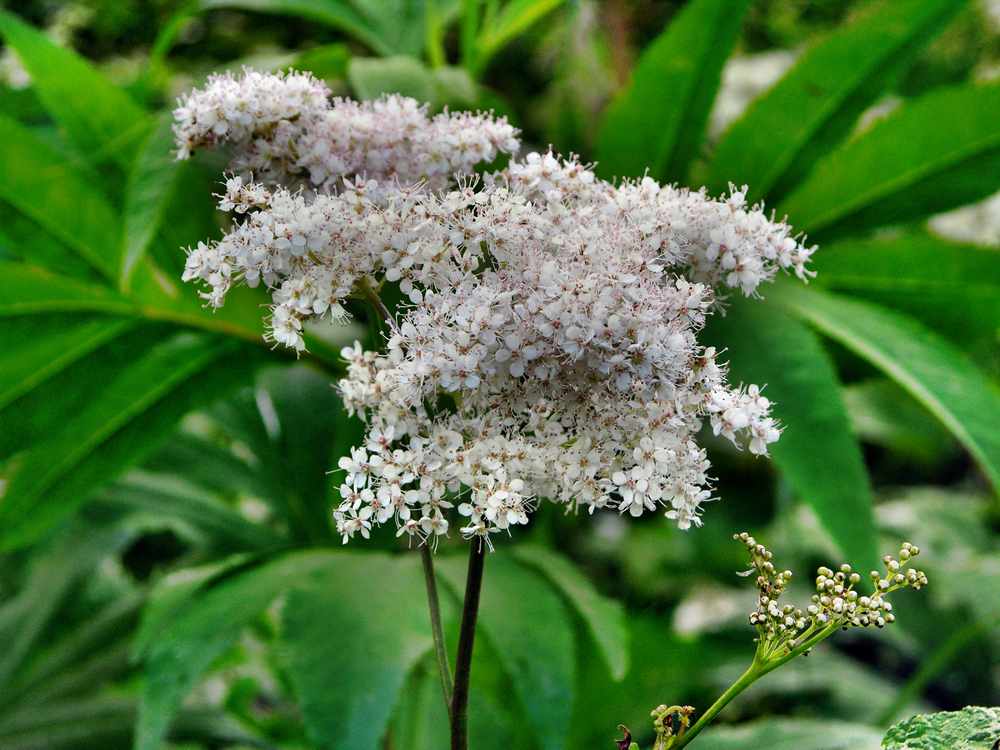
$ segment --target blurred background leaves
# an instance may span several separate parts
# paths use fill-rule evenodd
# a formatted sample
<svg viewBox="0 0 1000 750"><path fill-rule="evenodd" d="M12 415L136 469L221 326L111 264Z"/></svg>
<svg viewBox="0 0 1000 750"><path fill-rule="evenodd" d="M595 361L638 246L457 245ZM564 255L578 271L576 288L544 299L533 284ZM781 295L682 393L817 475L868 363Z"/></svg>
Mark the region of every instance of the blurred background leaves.
<svg viewBox="0 0 1000 750"><path fill-rule="evenodd" d="M732 574L746 565L728 536L744 527L765 538L792 570L848 559L861 567L906 537L923 546L932 586L923 600L901 602L897 633L851 634L755 685L699 743L712 747L876 748L885 726L916 711L1000 702L999 423L1000 247L1000 99L995 81L1000 52L995 3L954 0L771 1L533 0L201 0L29 0L0 11L0 164L0 642L0 746L7 748L230 747L441 748L445 721L430 646L416 556L386 534L344 552L330 524L336 461L361 434L330 386L340 373L339 346L372 333L364 307L353 325L310 330L308 356L297 362L261 341L264 296L242 289L214 314L179 279L184 247L218 234L222 224L211 203L223 163L208 155L184 164L171 160L170 101L212 71L242 66L310 68L337 92L367 99L392 90L427 100L433 108L492 108L510 116L533 147L578 152L608 177L652 177L720 190L742 183L822 244L809 288L778 282L761 305L730 299L705 336L727 346L734 380L763 383L787 429L768 463L709 442L722 501L707 508L704 528L684 535L657 517L634 522L544 513L489 560L471 700L473 747L486 748L608 747L620 721L648 740L648 710L659 702L704 705L741 670L750 652L744 618L754 595ZM438 557L451 648L464 567L456 539Z"/></svg>

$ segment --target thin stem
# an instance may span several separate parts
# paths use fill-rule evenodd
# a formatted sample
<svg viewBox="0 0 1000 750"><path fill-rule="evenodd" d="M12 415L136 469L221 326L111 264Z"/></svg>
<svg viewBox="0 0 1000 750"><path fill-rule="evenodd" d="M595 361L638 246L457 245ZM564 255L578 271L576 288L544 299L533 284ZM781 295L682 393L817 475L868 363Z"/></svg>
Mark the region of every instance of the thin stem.
<svg viewBox="0 0 1000 750"><path fill-rule="evenodd" d="M451 711L452 691L452 680L440 612L440 607L433 564L432 554L428 545L424 544L420 546L421 557L424 575L435 650L439 674L446 708L450 715Z"/></svg>
<svg viewBox="0 0 1000 750"><path fill-rule="evenodd" d="M468 750L467 709L471 664L482 583L485 555L485 545L482 540L473 540L470 544L470 551L462 616L456 660L456 665L451 714L451 750Z"/></svg>
<svg viewBox="0 0 1000 750"><path fill-rule="evenodd" d="M683 736L679 737L677 743L671 746L671 750L679 750L690 742L736 697L760 677L764 674L756 660L700 717Z"/></svg>

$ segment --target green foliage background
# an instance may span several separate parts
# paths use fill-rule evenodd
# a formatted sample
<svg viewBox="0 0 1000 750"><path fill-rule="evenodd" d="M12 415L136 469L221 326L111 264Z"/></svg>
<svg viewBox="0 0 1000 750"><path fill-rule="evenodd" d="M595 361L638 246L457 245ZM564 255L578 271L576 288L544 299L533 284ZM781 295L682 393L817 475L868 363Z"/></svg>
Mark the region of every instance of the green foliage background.
<svg viewBox="0 0 1000 750"><path fill-rule="evenodd" d="M397 90L442 107L496 108L522 127L527 143L593 158L604 177L651 176L719 191L740 183L821 245L809 287L781 280L765 290L766 305L733 299L704 335L727 349L734 379L764 384L786 429L771 462L753 460L708 439L723 501L707 509L704 529L683 534L662 520L563 516L548 508L489 558L471 700L473 748L609 748L619 721L648 740L648 709L660 702L705 706L749 659L748 592L733 574L745 565L730 534L747 527L797 570L844 559L864 568L903 537L922 545L933 586L899 606L899 625L877 637L852 633L758 683L698 743L712 747L877 748L886 725L919 711L1000 703L1000 356L1000 258L997 247L951 241L929 229L927 218L1000 191L1000 85L989 81L1000 47L979 3L958 1L580 0L88 0L78 3L16 2L0 13L6 82L0 89L0 653L0 748L428 748L446 745L418 559L388 534L343 550L331 527L332 467L360 433L329 386L340 374L339 345L376 334L363 307L351 327L311 329L308 356L298 361L263 345L261 293L243 289L212 314L180 280L184 247L221 231L211 200L223 162L209 157L179 164L171 159L170 102L211 71L241 66L310 68L337 92L367 98ZM777 48L797 50L796 63L719 135L706 129L728 57ZM464 575L460 542L454 539L438 556L447 627L453 638Z"/></svg>

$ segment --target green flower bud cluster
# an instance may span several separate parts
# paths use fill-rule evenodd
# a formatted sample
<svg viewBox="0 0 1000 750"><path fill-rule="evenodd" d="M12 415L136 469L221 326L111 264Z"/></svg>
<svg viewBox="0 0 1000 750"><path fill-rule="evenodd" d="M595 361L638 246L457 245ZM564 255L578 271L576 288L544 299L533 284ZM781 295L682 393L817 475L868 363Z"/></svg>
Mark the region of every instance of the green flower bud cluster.
<svg viewBox="0 0 1000 750"><path fill-rule="evenodd" d="M811 604L804 609L778 602L793 575L789 570L779 571L772 562L772 553L748 533L744 532L733 536L747 547L756 577L758 596L757 608L749 615L749 622L757 629L759 658L765 661L780 659L807 650L838 628L863 627L882 627L896 620L888 596L898 589L909 588L918 590L927 584L928 580L924 572L909 566L921 550L908 542L902 545L897 558L887 554L883 559L886 573L872 572L873 593L865 594L856 589L863 577L845 563L836 571L824 566L818 569Z"/></svg>

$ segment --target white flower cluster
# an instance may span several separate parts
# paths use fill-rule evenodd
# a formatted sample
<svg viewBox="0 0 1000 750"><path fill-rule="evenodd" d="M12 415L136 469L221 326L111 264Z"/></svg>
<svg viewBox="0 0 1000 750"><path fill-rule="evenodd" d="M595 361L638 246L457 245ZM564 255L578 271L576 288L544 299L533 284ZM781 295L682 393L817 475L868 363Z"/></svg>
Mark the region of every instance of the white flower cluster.
<svg viewBox="0 0 1000 750"><path fill-rule="evenodd" d="M577 161L548 154L532 154L480 179L458 168L444 189L423 173L421 182L405 186L401 175L419 176L414 164L383 163L378 178L345 180L334 192L305 192L232 177L219 204L237 220L222 240L196 248L189 256L184 278L207 281L209 303L220 306L232 282L266 283L274 300L270 337L300 350L302 322L312 316L345 316L342 304L348 295L371 295L382 282L397 283L410 301L396 313L384 353L347 348L348 374L339 387L346 406L368 423L367 441L339 463L346 474L335 519L345 540L391 520L402 533L432 542L448 531L452 507L463 517L462 535L482 538L525 522L542 498L572 508L612 508L636 516L661 508L683 528L700 523L699 507L710 498L709 463L695 437L706 419L715 433L762 455L780 434L758 387L730 388L713 349L699 346L696 336L716 301L715 286L751 295L781 268L805 278L811 250L796 240L788 226L771 220L739 190L720 200L646 179L611 185ZM464 143L494 143L497 121L455 116L470 132L457 139ZM434 141L437 119L408 130L413 143ZM267 128L245 123L240 133L274 132L273 117ZM205 93L189 96L187 110L204 108ZM263 152L243 134L239 140L258 160ZM395 98L402 111L417 111L415 103ZM195 132L185 119L182 134Z"/></svg>
<svg viewBox="0 0 1000 750"><path fill-rule="evenodd" d="M386 189L423 181L432 189L444 189L454 175L470 172L476 164L493 160L501 153L513 153L518 146L515 129L503 118L467 113L444 113L429 118L426 107L407 97L385 96L369 103L337 98L331 101L328 87L308 73L268 74L247 70L239 77L228 74L211 76L206 86L183 97L174 112L179 158L186 158L196 149L225 143L233 147L232 171L271 185L301 186L318 191L339 191L342 181L358 178L377 181Z"/></svg>

